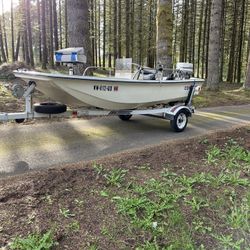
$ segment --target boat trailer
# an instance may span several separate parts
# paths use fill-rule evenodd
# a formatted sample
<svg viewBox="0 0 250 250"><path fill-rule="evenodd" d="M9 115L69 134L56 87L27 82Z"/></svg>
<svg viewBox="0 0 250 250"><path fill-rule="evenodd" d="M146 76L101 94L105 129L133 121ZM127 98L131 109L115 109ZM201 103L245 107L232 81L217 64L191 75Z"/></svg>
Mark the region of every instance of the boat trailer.
<svg viewBox="0 0 250 250"><path fill-rule="evenodd" d="M46 103L39 105L33 104L33 94L37 85L34 81L30 81L28 85L25 90L20 84L14 85L12 89L12 95L19 99L24 98L25 100L25 112L9 113L0 113L0 122L7 122L13 120L18 123L22 123L26 120L36 119L41 118L71 118L77 118L89 116L118 116L122 121L127 121L134 115L141 115L154 117L169 120L172 128L176 132L180 132L184 131L188 123L188 118L191 117L194 112L194 108L192 105L192 100L194 95L196 91L196 83L194 82L191 86L189 90L188 96L185 103L174 103L168 106L160 108L137 109L135 110L120 110L116 111L108 110L104 110L95 108L91 109L85 109L67 110L66 105L55 103Z"/></svg>

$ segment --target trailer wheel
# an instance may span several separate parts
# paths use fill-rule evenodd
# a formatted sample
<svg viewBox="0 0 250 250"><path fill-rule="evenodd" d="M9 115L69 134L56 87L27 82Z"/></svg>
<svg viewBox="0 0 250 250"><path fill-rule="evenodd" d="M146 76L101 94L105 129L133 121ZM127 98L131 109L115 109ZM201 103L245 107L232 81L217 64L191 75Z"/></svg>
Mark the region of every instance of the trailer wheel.
<svg viewBox="0 0 250 250"><path fill-rule="evenodd" d="M174 119L170 121L171 128L176 132L180 132L184 131L188 123L188 115L186 111L184 110L180 110L174 117Z"/></svg>
<svg viewBox="0 0 250 250"><path fill-rule="evenodd" d="M34 107L34 111L38 113L45 114L59 114L63 113L67 111L67 106L64 104L57 103L51 102L42 102L44 103L35 104Z"/></svg>
<svg viewBox="0 0 250 250"><path fill-rule="evenodd" d="M119 115L118 117L123 121L129 121L131 119L132 115Z"/></svg>

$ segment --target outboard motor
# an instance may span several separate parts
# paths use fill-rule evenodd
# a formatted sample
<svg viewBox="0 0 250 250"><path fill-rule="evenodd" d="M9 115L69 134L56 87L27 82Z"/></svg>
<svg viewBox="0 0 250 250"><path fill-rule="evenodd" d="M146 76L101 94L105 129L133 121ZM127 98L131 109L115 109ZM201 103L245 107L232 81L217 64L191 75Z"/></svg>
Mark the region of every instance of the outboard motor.
<svg viewBox="0 0 250 250"><path fill-rule="evenodd" d="M74 48L69 48L63 49L56 51L54 56L55 58L55 62L58 63L66 64L68 66L69 70L69 75L73 75L74 74L73 67L74 65L79 64L85 64L87 63L87 59L84 53L84 49L81 47L76 47Z"/></svg>

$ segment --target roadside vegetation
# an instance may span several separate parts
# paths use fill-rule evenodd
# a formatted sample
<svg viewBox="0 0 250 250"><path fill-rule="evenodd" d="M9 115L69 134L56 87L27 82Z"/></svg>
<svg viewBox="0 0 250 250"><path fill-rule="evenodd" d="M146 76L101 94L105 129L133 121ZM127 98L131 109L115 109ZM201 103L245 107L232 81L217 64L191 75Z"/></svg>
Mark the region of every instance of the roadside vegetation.
<svg viewBox="0 0 250 250"><path fill-rule="evenodd" d="M163 145L130 153L118 155L111 158L85 164L75 165L59 169L53 169L28 176L16 177L15 181L11 180L2 180L0 194L0 246L8 245L10 249L135 249L139 250L174 249L248 249L250 244L250 178L250 128L246 128L191 140L177 144Z"/></svg>
<svg viewBox="0 0 250 250"><path fill-rule="evenodd" d="M222 106L239 105L246 104L250 104L250 91L245 89L239 84L220 83L220 89L217 91L212 91L206 90L205 86L203 87L201 92L200 95L194 97L193 105L197 108L213 107Z"/></svg>

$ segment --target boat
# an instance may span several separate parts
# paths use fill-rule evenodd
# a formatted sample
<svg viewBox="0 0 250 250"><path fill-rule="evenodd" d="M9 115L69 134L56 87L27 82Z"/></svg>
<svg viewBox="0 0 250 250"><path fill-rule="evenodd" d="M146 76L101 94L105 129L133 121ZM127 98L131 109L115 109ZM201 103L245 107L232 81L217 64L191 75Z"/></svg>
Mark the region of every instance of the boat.
<svg viewBox="0 0 250 250"><path fill-rule="evenodd" d="M131 110L152 107L159 104L167 105L173 103L186 101L191 86L195 83L196 89L196 93L197 95L204 81L203 79L194 78L184 79L173 79L169 80L165 78L159 79L154 79L151 77L142 77L134 79L130 79L110 77L102 77L84 76L57 74L45 73L30 71L19 70L14 72L15 76L22 79L27 82L35 82L37 89L48 97L54 101L60 102L67 105L77 105L83 107L95 107L107 110Z"/></svg>

